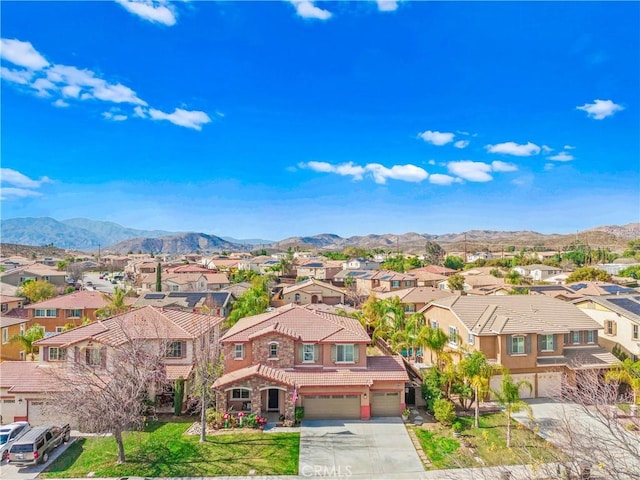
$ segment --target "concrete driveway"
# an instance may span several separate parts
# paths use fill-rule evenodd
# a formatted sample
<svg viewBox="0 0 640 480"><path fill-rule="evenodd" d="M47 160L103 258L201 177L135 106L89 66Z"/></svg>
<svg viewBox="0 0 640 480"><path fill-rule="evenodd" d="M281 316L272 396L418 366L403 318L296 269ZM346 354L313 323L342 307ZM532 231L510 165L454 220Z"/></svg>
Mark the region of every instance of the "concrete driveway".
<svg viewBox="0 0 640 480"><path fill-rule="evenodd" d="M308 478L319 477L341 477L355 479L419 479L424 473L424 469L402 421L398 418L376 418L367 421L349 420L303 421L301 428L299 466L299 476Z"/></svg>
<svg viewBox="0 0 640 480"><path fill-rule="evenodd" d="M63 443L52 451L50 454L50 458L46 464L40 464L29 466L19 467L15 465L9 464L5 461L1 462L0 467L0 478L10 480L29 480L36 479L40 473L54 461L76 440L73 436L68 443Z"/></svg>

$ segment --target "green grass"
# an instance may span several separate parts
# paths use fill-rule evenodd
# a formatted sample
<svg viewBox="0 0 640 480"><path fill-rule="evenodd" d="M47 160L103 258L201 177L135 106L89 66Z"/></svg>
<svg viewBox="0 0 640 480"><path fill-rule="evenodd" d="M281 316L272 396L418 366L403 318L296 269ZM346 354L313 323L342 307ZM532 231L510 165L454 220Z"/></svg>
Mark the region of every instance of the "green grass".
<svg viewBox="0 0 640 480"><path fill-rule="evenodd" d="M458 419L464 426L464 430L459 438L453 438L451 428L444 427L439 424L433 426L428 430L415 428L415 432L427 457L432 461L434 469L507 465L557 461L563 457L560 451L530 430L516 422L512 422L512 445L511 449L506 449L506 416L502 413L493 413L480 416L479 428L473 428L474 421L473 417L466 417Z"/></svg>
<svg viewBox="0 0 640 480"><path fill-rule="evenodd" d="M247 433L209 436L206 443L199 443L199 436L183 435L192 422L151 422L144 432L129 432L124 435L126 463L117 465L117 446L113 437L89 437L76 440L41 476L45 478L63 478L86 477L90 471L97 477L141 476L146 477L187 477L233 475L246 475L253 470L258 475L281 475L298 474L299 433Z"/></svg>

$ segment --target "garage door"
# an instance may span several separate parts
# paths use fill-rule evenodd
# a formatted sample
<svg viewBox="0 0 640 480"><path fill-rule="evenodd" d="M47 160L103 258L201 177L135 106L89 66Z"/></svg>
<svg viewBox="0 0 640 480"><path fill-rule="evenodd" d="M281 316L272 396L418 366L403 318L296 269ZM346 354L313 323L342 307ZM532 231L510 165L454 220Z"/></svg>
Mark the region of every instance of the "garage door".
<svg viewBox="0 0 640 480"><path fill-rule="evenodd" d="M400 416L401 412L400 392L372 392L371 414L373 417L390 416Z"/></svg>
<svg viewBox="0 0 640 480"><path fill-rule="evenodd" d="M315 396L303 396L304 416L305 420L324 419L360 419L360 395L317 395Z"/></svg>
<svg viewBox="0 0 640 480"><path fill-rule="evenodd" d="M531 386L531 391L525 383L519 389L519 395L521 399L535 398L536 391L535 388L536 375L532 373L530 374L515 374L511 375L512 381L516 383L523 381L529 382ZM502 375L493 375L490 380L490 390L500 391L501 385ZM491 394L492 399L495 398Z"/></svg>
<svg viewBox="0 0 640 480"><path fill-rule="evenodd" d="M28 421L32 426L45 425L60 425L65 423L69 423L73 429L77 428L77 422L70 416L65 416L58 413L47 412L44 401L31 401L30 399L28 407Z"/></svg>
<svg viewBox="0 0 640 480"><path fill-rule="evenodd" d="M16 399L3 399L0 403L0 410L1 424L6 424L14 422L15 410L16 410L15 406Z"/></svg>
<svg viewBox="0 0 640 480"><path fill-rule="evenodd" d="M552 372L550 373L541 373L537 374L538 382L538 397L558 397L561 391L562 377L562 372Z"/></svg>

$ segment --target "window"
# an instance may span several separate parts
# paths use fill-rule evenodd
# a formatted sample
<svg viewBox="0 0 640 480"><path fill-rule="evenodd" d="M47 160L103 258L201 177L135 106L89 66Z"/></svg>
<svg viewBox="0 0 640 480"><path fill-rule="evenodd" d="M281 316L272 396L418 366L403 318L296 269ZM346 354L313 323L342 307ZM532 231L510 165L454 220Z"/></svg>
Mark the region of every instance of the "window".
<svg viewBox="0 0 640 480"><path fill-rule="evenodd" d="M615 335L615 321L611 320L606 320L605 323L605 332L606 334L611 336Z"/></svg>
<svg viewBox="0 0 640 480"><path fill-rule="evenodd" d="M273 359L277 359L278 355L278 344L276 343L270 343L269 346L269 358Z"/></svg>
<svg viewBox="0 0 640 480"><path fill-rule="evenodd" d="M185 356L184 347L186 346L184 342L176 341L174 342L170 342L167 346L166 350L165 357L170 358L182 358Z"/></svg>
<svg viewBox="0 0 640 480"><path fill-rule="evenodd" d="M297 303L299 303L301 299L301 295L298 293L296 293L294 297L294 301Z"/></svg>
<svg viewBox="0 0 640 480"><path fill-rule="evenodd" d="M49 347L49 360L52 361L64 361L66 358L66 349L57 347Z"/></svg>
<svg viewBox="0 0 640 480"><path fill-rule="evenodd" d="M8 327L4 327L3 329L2 327L2 343L4 344L8 343L8 337L9 339L8 331Z"/></svg>
<svg viewBox="0 0 640 480"><path fill-rule="evenodd" d="M0 309L3 313L4 312L8 311L8 304L6 303L2 303Z"/></svg>
<svg viewBox="0 0 640 480"><path fill-rule="evenodd" d="M57 332L55 333L59 333L63 332L64 328L64 327L57 326L55 331Z"/></svg>
<svg viewBox="0 0 640 480"><path fill-rule="evenodd" d="M20 325L20 333L23 334L25 333L25 325L26 324L22 323Z"/></svg>
<svg viewBox="0 0 640 480"><path fill-rule="evenodd" d="M391 287L394 288L399 288L400 286L400 281L396 280L392 280L394 281L391 281Z"/></svg>
<svg viewBox="0 0 640 480"><path fill-rule="evenodd" d="M439 327L438 322L434 320L431 320L431 328L434 329L438 329Z"/></svg>
<svg viewBox="0 0 640 480"><path fill-rule="evenodd" d="M575 331L571 332L571 343L573 344L577 344L581 343L581 336L579 331Z"/></svg>
<svg viewBox="0 0 640 480"><path fill-rule="evenodd" d="M353 343L348 345L336 345L336 362L354 362L354 347Z"/></svg>
<svg viewBox="0 0 640 480"><path fill-rule="evenodd" d="M455 327L449 327L449 342L454 345L458 345L458 335L457 328Z"/></svg>
<svg viewBox="0 0 640 480"><path fill-rule="evenodd" d="M231 399L234 400L248 400L250 397L250 391L245 389L233 389L232 392Z"/></svg>
<svg viewBox="0 0 640 480"><path fill-rule="evenodd" d="M408 288L412 286L412 281L408 280L409 281L404 281L404 286Z"/></svg>
<svg viewBox="0 0 640 480"><path fill-rule="evenodd" d="M47 318L53 318L57 317L57 309L34 309L34 317Z"/></svg>
<svg viewBox="0 0 640 480"><path fill-rule="evenodd" d="M597 331L595 330L591 330L587 331L587 343L592 344L596 343L597 339Z"/></svg>
<svg viewBox="0 0 640 480"><path fill-rule="evenodd" d="M473 333L469 333L468 336L468 342L470 345L474 345L475 341L475 335Z"/></svg>
<svg viewBox="0 0 640 480"><path fill-rule="evenodd" d="M415 311L415 305L413 304L406 304L405 303L404 308L405 313L414 313Z"/></svg>
<svg viewBox="0 0 640 480"><path fill-rule="evenodd" d="M303 362L314 362L315 357L314 352L315 354L315 345L313 344L304 344L303 347Z"/></svg>
<svg viewBox="0 0 640 480"><path fill-rule="evenodd" d="M540 335L540 351L544 352L547 351L554 351L554 335Z"/></svg>
<svg viewBox="0 0 640 480"><path fill-rule="evenodd" d="M632 327L632 339L637 340L639 339L639 330L640 326L636 324L635 323Z"/></svg>
<svg viewBox="0 0 640 480"><path fill-rule="evenodd" d="M100 348L87 348L85 353L86 357L86 364L90 366L100 366L102 362L102 356Z"/></svg>
<svg viewBox="0 0 640 480"><path fill-rule="evenodd" d="M511 338L512 354L524 354L525 352L525 337L523 336L515 336Z"/></svg>
<svg viewBox="0 0 640 480"><path fill-rule="evenodd" d="M233 355L234 359L238 360L242 360L244 357L244 345L242 344L235 344L234 347L234 351Z"/></svg>
<svg viewBox="0 0 640 480"><path fill-rule="evenodd" d="M66 317L69 318L81 318L82 316L82 309L68 309L66 312Z"/></svg>

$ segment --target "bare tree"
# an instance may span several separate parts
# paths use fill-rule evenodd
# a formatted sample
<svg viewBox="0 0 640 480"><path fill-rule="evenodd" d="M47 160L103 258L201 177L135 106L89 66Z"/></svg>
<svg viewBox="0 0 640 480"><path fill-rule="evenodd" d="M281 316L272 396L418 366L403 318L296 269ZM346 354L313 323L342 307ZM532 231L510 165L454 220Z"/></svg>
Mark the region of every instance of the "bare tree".
<svg viewBox="0 0 640 480"><path fill-rule="evenodd" d="M163 358L166 350L166 336L156 334L151 342L148 335L139 335L132 331L140 327L132 324L123 325L119 324L112 328L117 329L118 341L108 345L92 341L93 345L86 350L75 348L73 359L68 360L69 364L66 369L51 369L59 390L52 392L46 409L50 412L68 416L70 411L82 428L91 431L112 434L118 446L118 464L126 461L123 439L123 432L144 427L149 396L166 380Z"/></svg>

